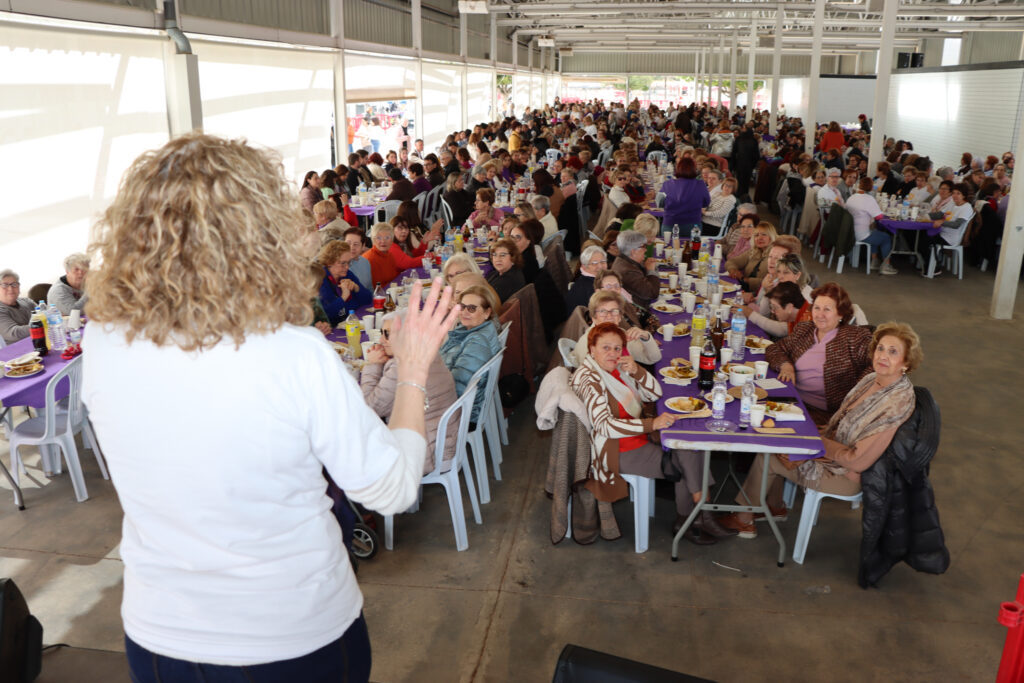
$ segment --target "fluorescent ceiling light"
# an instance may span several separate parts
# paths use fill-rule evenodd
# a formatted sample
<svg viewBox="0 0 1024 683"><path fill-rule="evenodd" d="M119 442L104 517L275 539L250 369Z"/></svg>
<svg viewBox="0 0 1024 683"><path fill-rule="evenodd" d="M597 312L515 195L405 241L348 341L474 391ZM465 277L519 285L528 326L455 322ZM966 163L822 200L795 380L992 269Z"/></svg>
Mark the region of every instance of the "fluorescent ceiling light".
<svg viewBox="0 0 1024 683"><path fill-rule="evenodd" d="M538 37L537 41L538 47L555 47L555 40L552 38L542 37Z"/></svg>
<svg viewBox="0 0 1024 683"><path fill-rule="evenodd" d="M459 0L458 5L459 12L465 14L488 14L487 4L486 0Z"/></svg>

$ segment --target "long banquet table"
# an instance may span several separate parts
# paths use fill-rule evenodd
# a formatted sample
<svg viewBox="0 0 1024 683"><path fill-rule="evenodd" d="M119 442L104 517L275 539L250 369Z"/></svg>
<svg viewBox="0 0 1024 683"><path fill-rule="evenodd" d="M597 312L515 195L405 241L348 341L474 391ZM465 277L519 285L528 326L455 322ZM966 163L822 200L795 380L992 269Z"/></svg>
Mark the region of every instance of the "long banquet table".
<svg viewBox="0 0 1024 683"><path fill-rule="evenodd" d="M711 453L747 452L788 454L793 459L807 459L817 457L824 452L818 431L793 385L788 383L784 388L768 390L768 399L775 397L794 397L803 415L803 421L778 421L775 426L793 428L794 434L761 434L750 428L729 433L711 432L706 425L712 418L680 418L671 428L661 431L661 443L664 448L696 450L703 453L703 474L701 498L673 540L671 556L673 561L677 560L680 539L702 510L764 513L779 546L778 565L783 567L786 549L785 542L766 505L768 467L763 469L759 505L745 505L711 504L709 496ZM691 337L687 334L662 343L662 359L656 365L657 377L663 388L663 394L658 403L658 412L676 413L665 406L672 397L692 397L701 395L695 378L687 386L666 382L660 373L661 368L670 367L673 358L688 359ZM693 314L656 312L663 324L690 323ZM733 400L725 405L725 418L739 424L740 400ZM763 330L748 321L746 334L767 338ZM755 355L747 348L743 361L764 360L764 353ZM671 296L666 302L680 305L679 296ZM777 373L769 370L768 377L777 379ZM721 282L736 282L722 275ZM724 298L723 303L736 294L731 292ZM667 275L670 271L664 265L661 272ZM668 286L665 278L663 287Z"/></svg>

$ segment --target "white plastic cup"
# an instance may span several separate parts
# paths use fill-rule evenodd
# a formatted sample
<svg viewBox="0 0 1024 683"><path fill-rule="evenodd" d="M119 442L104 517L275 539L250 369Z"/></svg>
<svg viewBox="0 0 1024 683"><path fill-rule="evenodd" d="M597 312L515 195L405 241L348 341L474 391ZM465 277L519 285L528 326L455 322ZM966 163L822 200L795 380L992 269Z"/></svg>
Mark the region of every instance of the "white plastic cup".
<svg viewBox="0 0 1024 683"><path fill-rule="evenodd" d="M720 262L722 258L722 252L723 254L722 245L719 241L715 245L712 257L712 261L716 259Z"/></svg>
<svg viewBox="0 0 1024 683"><path fill-rule="evenodd" d="M369 350L375 343L371 341L362 341L361 343L362 357L365 359Z"/></svg>
<svg viewBox="0 0 1024 683"><path fill-rule="evenodd" d="M712 307L719 307L721 303L722 295L721 290L717 287L715 287L715 291L711 294L710 301Z"/></svg>
<svg viewBox="0 0 1024 683"><path fill-rule="evenodd" d="M669 275L669 289L673 290L677 289L678 285L678 275L673 273Z"/></svg>
<svg viewBox="0 0 1024 683"><path fill-rule="evenodd" d="M697 279L695 285L696 293L702 297L707 298L708 292L708 283L706 279Z"/></svg>
<svg viewBox="0 0 1024 683"><path fill-rule="evenodd" d="M702 349L698 346L691 346L689 349L689 359L691 363L692 368L696 371L699 367L700 359Z"/></svg>
<svg viewBox="0 0 1024 683"><path fill-rule="evenodd" d="M681 263L677 264L677 269L678 277L679 281L683 283L683 288L688 288L688 276L686 272L686 265Z"/></svg>
<svg viewBox="0 0 1024 683"><path fill-rule="evenodd" d="M672 340L673 336L674 324L664 324L662 327L662 331L663 341L668 342Z"/></svg>
<svg viewBox="0 0 1024 683"><path fill-rule="evenodd" d="M716 256L711 259L711 272L720 273L721 271L721 256Z"/></svg>
<svg viewBox="0 0 1024 683"><path fill-rule="evenodd" d="M369 330L368 333L369 340L374 344L379 343L382 336L382 330L378 328L378 329Z"/></svg>
<svg viewBox="0 0 1024 683"><path fill-rule="evenodd" d="M720 350L721 364L723 366L729 363L733 356L733 350L725 345L724 344Z"/></svg>
<svg viewBox="0 0 1024 683"><path fill-rule="evenodd" d="M75 330L79 329L81 326L81 309L73 309L70 314L69 319L67 325L68 329Z"/></svg>
<svg viewBox="0 0 1024 683"><path fill-rule="evenodd" d="M696 303L696 295L692 292L683 292L682 299L683 305L687 313L693 314Z"/></svg>
<svg viewBox="0 0 1024 683"><path fill-rule="evenodd" d="M362 325L364 329L368 332L374 328L375 318L374 314L370 314L362 316Z"/></svg>
<svg viewBox="0 0 1024 683"><path fill-rule="evenodd" d="M378 331L380 330L384 313L383 311L376 311L374 315L374 324L373 328Z"/></svg>
<svg viewBox="0 0 1024 683"><path fill-rule="evenodd" d="M664 244L659 242L655 244L655 253L658 258L662 258L664 251Z"/></svg>
<svg viewBox="0 0 1024 683"><path fill-rule="evenodd" d="M755 361L754 365L755 371L755 379L766 379L769 367L769 363L766 361Z"/></svg>
<svg viewBox="0 0 1024 683"><path fill-rule="evenodd" d="M750 420L753 427L758 428L762 426L765 417L766 407L764 403L754 403L750 409Z"/></svg>

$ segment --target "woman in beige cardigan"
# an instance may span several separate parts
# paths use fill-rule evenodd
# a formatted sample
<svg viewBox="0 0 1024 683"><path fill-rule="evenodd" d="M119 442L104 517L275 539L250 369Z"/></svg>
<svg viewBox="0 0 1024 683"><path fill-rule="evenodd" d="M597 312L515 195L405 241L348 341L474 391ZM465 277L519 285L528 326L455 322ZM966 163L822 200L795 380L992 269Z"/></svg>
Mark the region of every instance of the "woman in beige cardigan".
<svg viewBox="0 0 1024 683"><path fill-rule="evenodd" d="M391 344L391 333L395 320L404 313L395 311L386 315L381 324L382 334L380 342L367 351L366 362L359 379L364 398L372 410L385 420L390 417L394 404L398 378L398 361L393 354ZM425 411L425 433L427 440L427 456L424 461L423 475L433 471L436 465L435 448L439 421L442 415L458 398L453 377L438 354L430 367L426 387L429 404ZM449 420L445 441L442 471L450 469L456 446L458 420Z"/></svg>
<svg viewBox="0 0 1024 683"><path fill-rule="evenodd" d="M772 224L763 221L758 223L753 232L751 248L739 255L726 261L725 268L729 275L740 282L745 292L756 294L767 271L769 251L777 235L777 231Z"/></svg>
<svg viewBox="0 0 1024 683"><path fill-rule="evenodd" d="M572 389L585 405L592 424L591 438L592 444L590 475L585 485L599 501L613 502L628 496L628 485L620 474L634 474L650 478L674 478L677 515L673 530L679 530L701 493L702 461L696 452L673 450L666 458L660 445L648 439L648 435L671 426L677 417L667 412L655 417L642 417L642 402L657 400L663 391L656 379L636 363L633 358L622 354L627 341L626 333L616 323L604 322L594 326L587 335L589 354L572 376ZM699 545L713 544L716 537L732 535L717 524L710 513L702 513L683 537Z"/></svg>

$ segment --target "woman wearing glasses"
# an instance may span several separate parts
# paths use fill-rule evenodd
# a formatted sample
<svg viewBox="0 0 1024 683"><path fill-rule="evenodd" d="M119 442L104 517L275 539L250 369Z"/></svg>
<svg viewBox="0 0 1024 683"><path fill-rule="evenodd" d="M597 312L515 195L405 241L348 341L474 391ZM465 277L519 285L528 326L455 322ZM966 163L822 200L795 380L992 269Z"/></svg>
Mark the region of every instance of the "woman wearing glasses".
<svg viewBox="0 0 1024 683"><path fill-rule="evenodd" d="M522 270L523 260L515 242L510 239L501 239L492 244L490 253L493 269L487 276L487 282L497 294L501 304L527 284Z"/></svg>
<svg viewBox="0 0 1024 683"><path fill-rule="evenodd" d="M34 309L34 303L28 298L20 297L20 280L18 274L8 268L0 272L0 333L5 343L10 344L25 338L29 336L29 330L30 318Z"/></svg>
<svg viewBox="0 0 1024 683"><path fill-rule="evenodd" d="M461 395L474 374L497 353L501 346L498 337L498 320L500 305L496 291L489 286L476 285L465 289L459 298L460 310L459 321L450 332L440 351L440 355L454 379L456 390ZM478 387L470 422L476 423L483 399L482 382Z"/></svg>
<svg viewBox="0 0 1024 683"><path fill-rule="evenodd" d="M395 322L404 315L404 311L394 311L384 316L381 326L382 335L379 343L371 347L366 354L366 362L360 376L360 385L365 401L377 415L386 420L390 417L394 407L398 378L399 359L395 358L391 340ZM427 401L424 418L427 443L426 457L423 466L423 475L431 472L435 467L434 452L440 418L458 397L452 375L438 354L430 365L425 386ZM442 471L450 470L450 462L455 452L458 424L457 420L450 420L445 436L444 463Z"/></svg>
<svg viewBox="0 0 1024 683"><path fill-rule="evenodd" d="M618 292L610 290L598 290L591 297L588 306L591 324L581 335L573 352L578 366L582 364L588 353L587 336L593 327L602 323L615 323L625 332L627 341L626 348L627 355L632 356L636 362L646 365L652 365L661 360L662 353L652 334L638 327L631 325L624 312L628 304Z"/></svg>
<svg viewBox="0 0 1024 683"><path fill-rule="evenodd" d="M808 274L800 256L795 253L788 253L779 258L774 267L775 275L775 285L768 290L758 306L752 305L746 307L746 313L749 320L775 338L785 337L797 322L811 321L810 307L812 300ZM792 288L787 287L786 291L795 292L796 296L788 295L781 299L775 295L783 284L790 284Z"/></svg>

